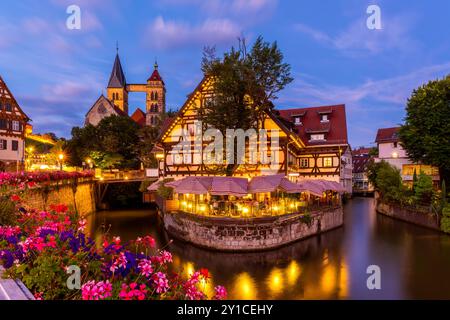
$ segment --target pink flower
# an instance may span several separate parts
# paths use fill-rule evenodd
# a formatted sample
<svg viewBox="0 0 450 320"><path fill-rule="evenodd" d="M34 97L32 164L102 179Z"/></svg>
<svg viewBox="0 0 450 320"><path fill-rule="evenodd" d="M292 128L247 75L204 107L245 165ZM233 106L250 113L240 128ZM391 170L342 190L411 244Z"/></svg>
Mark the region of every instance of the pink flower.
<svg viewBox="0 0 450 320"><path fill-rule="evenodd" d="M161 272L156 272L158 273L153 274L152 279L156 287L156 292L160 294L161 293L165 293L169 288L168 280L165 274Z"/></svg>
<svg viewBox="0 0 450 320"><path fill-rule="evenodd" d="M122 284L122 286L121 290L119 294L119 298L123 300L144 300L146 296L147 292L147 289L145 284L138 285L137 283L131 283L129 287L125 284Z"/></svg>
<svg viewBox="0 0 450 320"><path fill-rule="evenodd" d="M41 292L36 292L34 295L35 300L43 300L43 294L45 293Z"/></svg>
<svg viewBox="0 0 450 320"><path fill-rule="evenodd" d="M222 286L216 286L215 289L215 294L214 299L218 300L222 300L226 299L227 295L227 293L226 289Z"/></svg>
<svg viewBox="0 0 450 320"><path fill-rule="evenodd" d="M195 284L196 283L190 282L192 281L187 281L184 286L185 294L188 299L193 300L199 300L204 298L205 296L202 292L198 290Z"/></svg>
<svg viewBox="0 0 450 320"><path fill-rule="evenodd" d="M164 250L160 253L161 261L162 264L167 263L171 263L172 261L172 254L169 252Z"/></svg>
<svg viewBox="0 0 450 320"><path fill-rule="evenodd" d="M187 298L191 300L199 300L205 298L205 296L202 292L198 290L197 286L196 286L200 279L201 273L197 271L198 272L194 272L191 276L190 279L185 282L184 287L185 293Z"/></svg>
<svg viewBox="0 0 450 320"><path fill-rule="evenodd" d="M139 264L138 267L140 271L142 276L148 277L152 274L154 270L153 270L151 262L147 259L142 259Z"/></svg>
<svg viewBox="0 0 450 320"><path fill-rule="evenodd" d="M155 246L155 242L154 238L153 238L150 236L145 236L142 241L144 245L149 246L149 247L154 248Z"/></svg>
<svg viewBox="0 0 450 320"><path fill-rule="evenodd" d="M126 268L127 262L128 262L124 252L122 252L118 255L120 256L116 258L110 268L110 271L113 272L119 268Z"/></svg>
<svg viewBox="0 0 450 320"><path fill-rule="evenodd" d="M97 283L93 280L86 283L81 287L82 293L82 299L85 300L102 300L112 296L112 286L110 282L108 281L105 282L101 281Z"/></svg>
<svg viewBox="0 0 450 320"><path fill-rule="evenodd" d="M56 241L55 236L50 236L48 237L48 241L46 245L46 246L52 248L56 248L57 244Z"/></svg>
<svg viewBox="0 0 450 320"><path fill-rule="evenodd" d="M87 224L87 220L85 219L83 219L79 221L78 224L78 229L76 229L80 232L84 232Z"/></svg>

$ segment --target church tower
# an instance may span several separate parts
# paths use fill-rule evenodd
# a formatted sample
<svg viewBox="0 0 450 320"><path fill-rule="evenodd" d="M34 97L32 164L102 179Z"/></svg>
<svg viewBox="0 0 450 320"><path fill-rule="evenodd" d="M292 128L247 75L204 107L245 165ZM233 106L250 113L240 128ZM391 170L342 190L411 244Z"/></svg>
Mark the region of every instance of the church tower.
<svg viewBox="0 0 450 320"><path fill-rule="evenodd" d="M128 94L125 76L122 68L119 56L117 52L112 71L110 77L107 89L107 97L111 102L125 113L128 114Z"/></svg>
<svg viewBox="0 0 450 320"><path fill-rule="evenodd" d="M152 126L157 125L159 120L161 119L161 115L165 113L166 103L166 91L164 82L161 77L158 71L158 65L155 61L153 72L147 81L146 90L146 125Z"/></svg>

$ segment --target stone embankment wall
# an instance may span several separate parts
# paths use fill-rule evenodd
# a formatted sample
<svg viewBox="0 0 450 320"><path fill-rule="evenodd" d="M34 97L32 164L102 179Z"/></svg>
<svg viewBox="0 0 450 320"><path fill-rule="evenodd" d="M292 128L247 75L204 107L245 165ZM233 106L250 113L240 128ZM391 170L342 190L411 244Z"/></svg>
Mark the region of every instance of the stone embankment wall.
<svg viewBox="0 0 450 320"><path fill-rule="evenodd" d="M83 182L79 182L76 188L70 183L62 183L58 185L52 185L45 187L44 186L30 189L22 196L23 202L26 206L40 210L47 210L51 204L65 204L69 206L69 208L76 208L79 214L83 216L88 215L95 212L96 208L95 204L94 185L94 181L85 181Z"/></svg>
<svg viewBox="0 0 450 320"><path fill-rule="evenodd" d="M218 217L205 217L176 212L163 214L164 225L169 234L174 237L207 248L225 251L249 251L273 249L304 238L310 237L343 225L343 211L342 206L321 211L312 212L309 219L305 219L302 215L296 214L273 217L242 219Z"/></svg>
<svg viewBox="0 0 450 320"><path fill-rule="evenodd" d="M387 204L377 200L376 209L378 213L397 219L401 220L421 226L441 231L439 217L434 214L414 211L408 208L403 208L397 205Z"/></svg>

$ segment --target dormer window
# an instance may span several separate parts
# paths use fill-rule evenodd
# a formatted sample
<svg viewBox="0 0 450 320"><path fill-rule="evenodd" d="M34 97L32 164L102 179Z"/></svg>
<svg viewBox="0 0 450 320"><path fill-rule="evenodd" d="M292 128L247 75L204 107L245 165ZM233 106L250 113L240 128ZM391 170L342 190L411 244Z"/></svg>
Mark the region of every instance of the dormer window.
<svg viewBox="0 0 450 320"><path fill-rule="evenodd" d="M311 134L310 137L310 141L321 141L325 140L325 134Z"/></svg>
<svg viewBox="0 0 450 320"><path fill-rule="evenodd" d="M290 115L295 126L296 125L303 125L302 120L306 113L307 112L300 112L298 113L292 114Z"/></svg>
<svg viewBox="0 0 450 320"><path fill-rule="evenodd" d="M327 109L329 110L322 110L318 112L318 113L320 117L320 121L321 123L325 123L329 122L330 116L332 113L332 109Z"/></svg>

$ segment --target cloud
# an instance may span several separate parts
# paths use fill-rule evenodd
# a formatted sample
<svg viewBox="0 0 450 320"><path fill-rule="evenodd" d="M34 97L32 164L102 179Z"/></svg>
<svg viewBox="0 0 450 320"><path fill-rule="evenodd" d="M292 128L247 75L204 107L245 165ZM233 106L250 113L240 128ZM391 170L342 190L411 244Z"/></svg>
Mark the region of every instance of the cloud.
<svg viewBox="0 0 450 320"><path fill-rule="evenodd" d="M198 6L202 12L211 15L233 14L238 15L253 13L259 13L275 8L278 2L277 0L210 0L206 1L202 0L163 0L158 3L162 7L169 5L176 6Z"/></svg>
<svg viewBox="0 0 450 320"><path fill-rule="evenodd" d="M391 18L383 17L381 30L371 30L367 28L365 19L359 19L353 22L344 30L333 36L322 31L301 23L295 24L293 29L308 36L317 42L323 45L328 46L340 51L345 54L352 55L359 55L376 54L390 50L410 50L418 45L409 34L413 23L415 19L412 15L405 14Z"/></svg>
<svg viewBox="0 0 450 320"><path fill-rule="evenodd" d="M376 80L368 80L358 85L338 85L325 83L311 76L303 75L296 80L291 88L287 88L279 100L278 104L283 106L296 107L339 104L345 103L347 112L347 122L350 141L354 146L363 145L374 141L376 130L381 127L387 127L399 125L404 117L406 103L413 90L431 80L442 78L450 73L450 60L449 62L424 67L417 70L394 77Z"/></svg>
<svg viewBox="0 0 450 320"><path fill-rule="evenodd" d="M72 80L68 80L61 83L58 83L54 85L43 85L43 96L46 101L71 101L74 99L78 99L92 92L92 86L89 84L81 81L77 82Z"/></svg>
<svg viewBox="0 0 450 320"><path fill-rule="evenodd" d="M184 22L179 22L171 20L166 21L161 15L151 23L145 36L147 44L161 49L165 49L196 45L212 45L224 43L234 40L241 32L238 26L228 19L207 19L202 23L198 25L194 25Z"/></svg>
<svg viewBox="0 0 450 320"><path fill-rule="evenodd" d="M39 17L29 17L31 18L24 19L22 22L23 30L28 33L35 35L37 34L41 34L45 32L48 32L51 28L50 24L44 19L43 19Z"/></svg>
<svg viewBox="0 0 450 320"><path fill-rule="evenodd" d="M378 80L367 80L363 84L355 86L350 86L334 85L318 82L312 77L300 78L300 80L296 80L292 89L293 92L283 96L280 101L315 105L320 104L331 104L344 103L350 106L363 102L369 99L374 102L378 102L391 105L391 106L404 107L409 96L414 89L431 80L441 78L450 73L450 61L446 63L424 67L413 72L389 78ZM378 106L374 104L371 108L377 108Z"/></svg>

